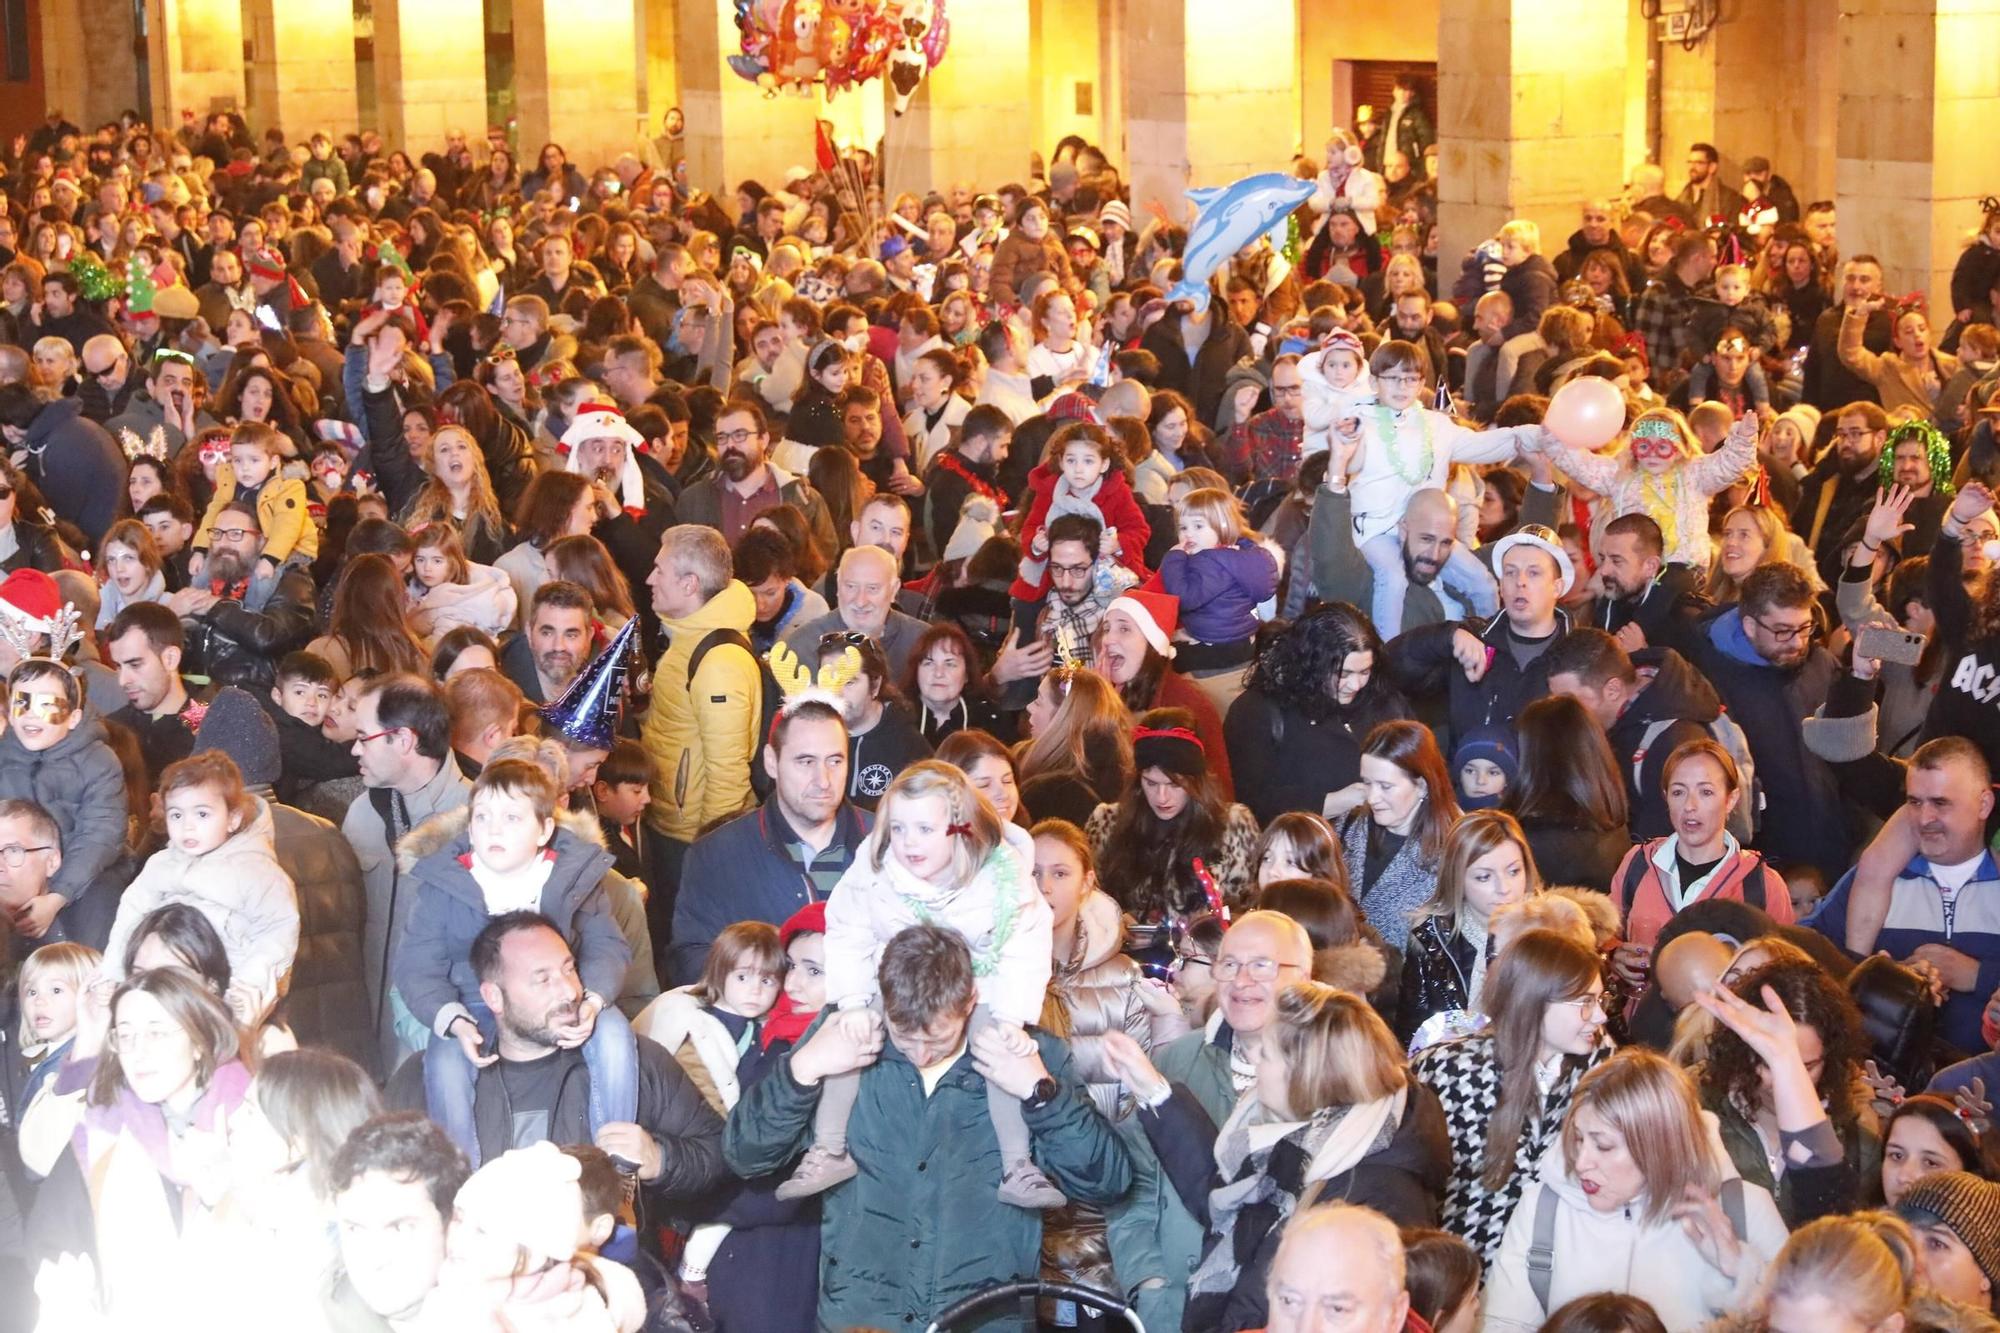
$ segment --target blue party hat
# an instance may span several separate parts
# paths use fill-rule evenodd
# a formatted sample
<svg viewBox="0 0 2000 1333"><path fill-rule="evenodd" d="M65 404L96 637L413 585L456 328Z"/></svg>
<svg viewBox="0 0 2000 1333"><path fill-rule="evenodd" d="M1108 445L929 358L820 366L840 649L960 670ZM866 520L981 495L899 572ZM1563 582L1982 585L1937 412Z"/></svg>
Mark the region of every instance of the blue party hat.
<svg viewBox="0 0 2000 1333"><path fill-rule="evenodd" d="M624 705L627 676L637 649L637 617L628 621L603 652L587 664L559 699L536 710L546 723L548 733L574 747L610 750Z"/></svg>

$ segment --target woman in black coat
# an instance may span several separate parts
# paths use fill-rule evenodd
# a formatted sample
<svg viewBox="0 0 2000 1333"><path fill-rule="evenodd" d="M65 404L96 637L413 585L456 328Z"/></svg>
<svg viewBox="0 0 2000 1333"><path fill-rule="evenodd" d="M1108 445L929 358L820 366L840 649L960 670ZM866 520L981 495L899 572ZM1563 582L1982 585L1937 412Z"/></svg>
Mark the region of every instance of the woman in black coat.
<svg viewBox="0 0 2000 1333"><path fill-rule="evenodd" d="M1522 710L1519 722L1521 740L1519 784L1508 792L1508 804L1526 834L1535 864L1550 884L1582 886L1606 893L1632 841L1629 830L1627 788L1607 738L1591 714L1571 696L1539 698Z"/></svg>
<svg viewBox="0 0 2000 1333"><path fill-rule="evenodd" d="M1310 610L1265 644L1252 669L1247 688L1231 705L1224 723L1224 735L1238 799L1265 825L1287 811L1323 812L1326 796L1359 781L1360 742L1377 723L1411 716L1409 704L1376 668L1383 648L1375 629L1360 611L1345 603L1331 603Z"/></svg>

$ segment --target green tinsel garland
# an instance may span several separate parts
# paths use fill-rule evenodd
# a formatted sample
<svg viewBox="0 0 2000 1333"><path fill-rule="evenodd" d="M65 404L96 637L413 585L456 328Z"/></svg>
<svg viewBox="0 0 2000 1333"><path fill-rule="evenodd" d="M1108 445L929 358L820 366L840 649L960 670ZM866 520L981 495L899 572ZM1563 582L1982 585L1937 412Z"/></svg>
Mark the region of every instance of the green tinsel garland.
<svg viewBox="0 0 2000 1333"><path fill-rule="evenodd" d="M1897 425L1890 430L1879 460L1880 485L1886 492L1893 484L1894 455L1901 442L1915 437L1922 441L1932 477L1934 493L1948 498L1956 492L1951 481L1953 470L1949 441L1936 427L1926 421L1916 420Z"/></svg>

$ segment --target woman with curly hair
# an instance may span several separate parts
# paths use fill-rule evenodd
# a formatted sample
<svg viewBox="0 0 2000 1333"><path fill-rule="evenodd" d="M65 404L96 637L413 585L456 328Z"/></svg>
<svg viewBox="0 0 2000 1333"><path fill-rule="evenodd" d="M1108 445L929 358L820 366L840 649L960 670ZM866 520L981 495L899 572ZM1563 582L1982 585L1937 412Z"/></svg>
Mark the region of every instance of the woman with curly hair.
<svg viewBox="0 0 2000 1333"><path fill-rule="evenodd" d="M1186 710L1154 708L1141 716L1133 732L1133 760L1139 781L1116 803L1101 804L1086 824L1107 888L1136 922L1131 942L1135 951L1169 946L1172 929L1204 910L1242 910L1253 897L1256 883L1252 858L1260 828L1248 808L1228 801L1221 793Z"/></svg>
<svg viewBox="0 0 2000 1333"><path fill-rule="evenodd" d="M1359 610L1345 603L1329 603L1307 612L1266 643L1251 670L1247 687L1230 707L1222 729L1240 799L1264 823L1292 810L1324 811L1332 798L1359 780L1360 741L1380 722L1410 716L1409 704L1377 668L1383 647L1373 625ZM1352 800L1333 813L1352 807Z"/></svg>
<svg viewBox="0 0 2000 1333"><path fill-rule="evenodd" d="M290 441L296 453L303 453L307 443L305 429L289 383L268 366L252 363L235 369L220 390L213 411L220 421L233 425L246 420L272 425Z"/></svg>
<svg viewBox="0 0 2000 1333"><path fill-rule="evenodd" d="M1731 987L1736 1005L1724 1001L1703 1062L1692 1070L1704 1108L1716 1117L1723 1143L1743 1180L1771 1191L1788 1226L1796 1227L1821 1216L1852 1210L1860 1200L1861 1181L1874 1179L1880 1168L1879 1124L1868 1106L1861 1067L1866 1051L1857 1010L1845 989L1816 964L1778 961L1745 974ZM1787 1124L1779 1090L1795 1059L1804 1065L1823 1109L1823 1119L1810 1130ZM1743 1030L1749 1020L1783 1036L1775 1055L1757 1029Z"/></svg>
<svg viewBox="0 0 2000 1333"><path fill-rule="evenodd" d="M463 426L444 426L431 437L426 479L400 518L404 527L413 532L430 523L449 522L460 529L467 558L477 564L494 565L511 545L512 535L502 513L476 439Z"/></svg>

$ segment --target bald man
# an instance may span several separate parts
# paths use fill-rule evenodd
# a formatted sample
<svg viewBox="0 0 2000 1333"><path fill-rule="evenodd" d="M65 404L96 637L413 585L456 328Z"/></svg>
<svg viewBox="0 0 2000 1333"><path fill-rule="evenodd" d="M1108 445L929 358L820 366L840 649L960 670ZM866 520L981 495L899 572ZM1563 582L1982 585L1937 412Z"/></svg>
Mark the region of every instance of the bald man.
<svg viewBox="0 0 2000 1333"><path fill-rule="evenodd" d="M786 645L804 662L817 663L820 639L828 633L857 632L872 639L882 648L894 679L902 678L918 639L925 630L925 624L893 606L901 587L896 556L879 546L856 545L842 556L836 576L837 606L827 614L805 623L784 636Z"/></svg>
<svg viewBox="0 0 2000 1333"><path fill-rule="evenodd" d="M1701 931L1689 931L1673 938L1648 960L1643 946L1621 945L1613 952L1612 966L1628 983L1645 987L1628 1023L1631 1042L1661 1050L1668 1049L1673 1039L1676 1020L1701 989L1718 985L1736 950L1722 937Z"/></svg>
<svg viewBox="0 0 2000 1333"><path fill-rule="evenodd" d="M1267 1279L1268 1333L1399 1333L1407 1327L1410 1301L1406 1288L1406 1255L1396 1224L1374 1210L1338 1202L1296 1214L1286 1227Z"/></svg>
<svg viewBox="0 0 2000 1333"><path fill-rule="evenodd" d="M79 356L82 378L77 394L83 417L101 424L123 412L140 381L131 372L131 358L123 341L114 334L99 334L86 339Z"/></svg>
<svg viewBox="0 0 2000 1333"><path fill-rule="evenodd" d="M1457 544L1458 504L1442 489L1429 488L1414 492L1399 525L1407 583L1401 625L1376 627L1385 640L1424 625L1465 618L1473 609L1436 580ZM1374 578L1355 541L1351 498L1345 478L1330 478L1320 489L1309 520L1308 539L1316 595L1327 601L1344 601L1365 608L1373 604ZM1529 485L1522 506L1519 521L1555 527L1560 491ZM1490 545L1480 549L1481 558L1490 563Z"/></svg>

